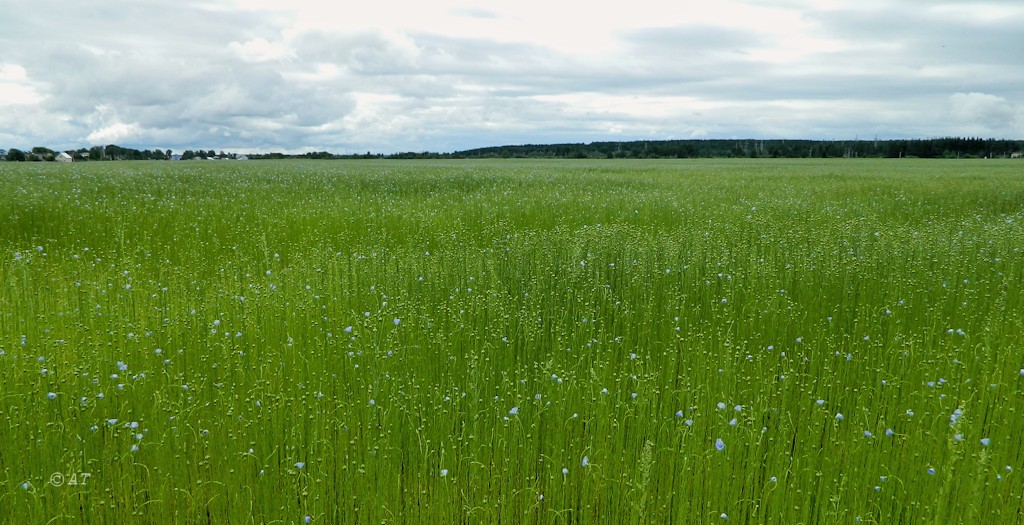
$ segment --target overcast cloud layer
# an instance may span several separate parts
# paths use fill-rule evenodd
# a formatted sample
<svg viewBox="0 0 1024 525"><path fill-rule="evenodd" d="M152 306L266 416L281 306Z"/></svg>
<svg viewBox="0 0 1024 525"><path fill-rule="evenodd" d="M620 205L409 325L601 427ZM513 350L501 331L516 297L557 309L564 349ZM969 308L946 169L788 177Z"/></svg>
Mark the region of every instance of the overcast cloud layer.
<svg viewBox="0 0 1024 525"><path fill-rule="evenodd" d="M613 4L551 0L410 2L387 0L333 4L316 0L106 0L96 3L73 0L0 0L0 148L74 148L113 143L137 148L347 152L446 151L505 144L687 138L924 138L942 136L1024 138L1024 4L1019 0L950 2L933 0L752 0L680 1L638 0Z"/></svg>

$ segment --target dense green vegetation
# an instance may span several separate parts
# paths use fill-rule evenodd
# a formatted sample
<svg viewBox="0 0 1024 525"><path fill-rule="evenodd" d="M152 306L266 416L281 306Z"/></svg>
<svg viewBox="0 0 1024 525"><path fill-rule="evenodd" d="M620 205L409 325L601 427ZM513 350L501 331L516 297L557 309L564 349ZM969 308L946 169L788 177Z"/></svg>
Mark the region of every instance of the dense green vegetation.
<svg viewBox="0 0 1024 525"><path fill-rule="evenodd" d="M1017 161L723 160L715 161L517 161L0 164L0 435L0 514L11 523L552 523L1016 523L1024 516L1024 418L1024 180Z"/></svg>

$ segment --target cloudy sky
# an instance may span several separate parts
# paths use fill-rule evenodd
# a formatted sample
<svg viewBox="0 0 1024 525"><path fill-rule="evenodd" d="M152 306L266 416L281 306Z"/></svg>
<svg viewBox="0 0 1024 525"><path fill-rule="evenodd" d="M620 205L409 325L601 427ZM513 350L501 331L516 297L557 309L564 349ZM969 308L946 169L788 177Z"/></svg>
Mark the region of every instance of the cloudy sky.
<svg viewBox="0 0 1024 525"><path fill-rule="evenodd" d="M502 144L696 138L922 138L951 135L1024 139L1024 3L1020 0L963 1L917 0L635 0L611 3L576 0L464 0L330 2L311 0L0 0L0 148L74 148L113 143L138 148L348 152L447 151Z"/></svg>

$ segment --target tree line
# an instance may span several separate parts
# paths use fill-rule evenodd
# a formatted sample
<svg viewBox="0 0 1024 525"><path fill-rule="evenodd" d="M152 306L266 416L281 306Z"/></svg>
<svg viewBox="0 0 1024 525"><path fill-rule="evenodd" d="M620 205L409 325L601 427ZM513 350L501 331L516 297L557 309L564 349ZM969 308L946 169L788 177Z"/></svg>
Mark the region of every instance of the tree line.
<svg viewBox="0 0 1024 525"><path fill-rule="evenodd" d="M269 153L248 155L250 159L468 159L495 158L603 158L608 159L631 158L1005 158L1024 149L1024 141L988 138L946 137L929 139L827 141L819 140L694 139L690 140L632 141L494 146L446 153L430 152L404 152L389 154L367 152L363 154L336 154L325 151L297 154ZM65 151L76 161L228 159L240 158L238 154L212 150L186 150L178 156L168 149L140 150L111 145ZM28 151L0 149L0 159L10 161L53 161L61 153L44 147L35 147Z"/></svg>
<svg viewBox="0 0 1024 525"><path fill-rule="evenodd" d="M275 159L296 158L319 159L440 159L525 158L602 158L606 159L629 158L1006 158L1024 148L1024 141L1016 140L948 137L928 139L825 141L821 140L758 140L706 139L511 145L479 148L446 153L428 152L403 152L391 154L333 154L325 151L291 155L280 153L250 155L251 159Z"/></svg>
<svg viewBox="0 0 1024 525"><path fill-rule="evenodd" d="M786 140L782 139L762 140L725 140L721 139L611 142L594 142L586 144L550 144L490 147L463 151L452 154L461 158L915 158L1003 158L1021 150L1024 142L1013 140L949 137L930 139L827 141L819 140Z"/></svg>

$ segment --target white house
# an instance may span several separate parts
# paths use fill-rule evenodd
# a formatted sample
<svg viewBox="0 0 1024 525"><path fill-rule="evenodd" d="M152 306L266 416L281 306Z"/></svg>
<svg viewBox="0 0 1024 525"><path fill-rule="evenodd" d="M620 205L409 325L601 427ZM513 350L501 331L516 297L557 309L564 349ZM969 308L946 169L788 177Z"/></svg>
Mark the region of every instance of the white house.
<svg viewBox="0 0 1024 525"><path fill-rule="evenodd" d="M66 152L61 152L54 158L58 162L73 162L73 157Z"/></svg>
<svg viewBox="0 0 1024 525"><path fill-rule="evenodd" d="M1010 158L1017 159L1022 157L1022 153L1018 151L1019 152L1012 152L1010 156Z"/></svg>

